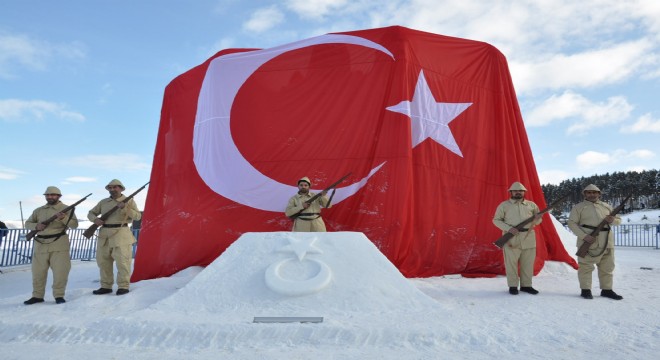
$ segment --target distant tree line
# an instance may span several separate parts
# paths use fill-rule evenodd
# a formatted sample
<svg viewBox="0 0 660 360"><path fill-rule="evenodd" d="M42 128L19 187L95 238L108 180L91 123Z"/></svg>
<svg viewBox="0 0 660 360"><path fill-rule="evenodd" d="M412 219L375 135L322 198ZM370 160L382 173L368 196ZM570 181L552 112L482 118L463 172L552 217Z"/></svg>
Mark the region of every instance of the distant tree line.
<svg viewBox="0 0 660 360"><path fill-rule="evenodd" d="M601 200L609 202L612 206L616 206L628 195L632 193L632 198L624 211L628 212L636 209L653 208L660 208L660 170L649 170L640 172L635 171L607 173L603 175L596 175L565 180L558 185L548 184L541 186L547 203L554 201L565 195L569 196L560 208L554 209L552 213L557 216L570 210L573 205L583 200L582 190L589 184L594 184L600 188L602 193Z"/></svg>

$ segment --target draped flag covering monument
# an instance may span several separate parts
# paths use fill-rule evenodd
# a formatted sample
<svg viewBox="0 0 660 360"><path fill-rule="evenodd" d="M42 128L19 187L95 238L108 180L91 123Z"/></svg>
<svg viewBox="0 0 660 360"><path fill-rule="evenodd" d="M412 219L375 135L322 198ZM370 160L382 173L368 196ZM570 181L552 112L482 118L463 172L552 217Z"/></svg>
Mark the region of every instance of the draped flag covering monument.
<svg viewBox="0 0 660 360"><path fill-rule="evenodd" d="M288 199L297 192L296 180L308 175L317 191L350 171L352 175L337 188L332 207L322 213L329 231L362 231L406 277L423 277L453 274L488 276L505 273L501 251L491 243L502 234L491 222L496 206L508 196L508 186L518 180L529 189L526 197L544 208L545 203L505 57L488 43L437 35L396 26L324 35L268 49L227 49L174 79L165 90L156 149L132 281L168 276L192 265L207 266L243 233L289 231L292 223L283 213ZM561 243L548 214L536 229L538 242L535 272L549 259L578 266Z"/></svg>

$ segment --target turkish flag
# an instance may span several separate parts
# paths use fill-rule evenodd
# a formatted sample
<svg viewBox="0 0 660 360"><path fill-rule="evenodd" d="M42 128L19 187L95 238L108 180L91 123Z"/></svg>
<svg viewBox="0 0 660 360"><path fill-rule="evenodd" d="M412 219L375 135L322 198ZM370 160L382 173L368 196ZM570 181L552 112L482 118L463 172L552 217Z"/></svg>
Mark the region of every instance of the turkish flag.
<svg viewBox="0 0 660 360"><path fill-rule="evenodd" d="M165 90L160 126L132 281L167 276L192 265L208 265L244 232L291 231L292 223L283 213L289 198L297 192L297 179L308 175L316 192L350 172L348 180L338 186L332 207L322 213L329 231L362 231L407 277L422 277L461 273L468 276L491 276L504 273L502 252L491 243L502 234L491 222L497 205L509 196L507 190L512 181L520 181L528 188L527 197L543 208L545 203L504 55L489 44L417 31L401 27L384 28L324 35L264 50L234 49L221 51L207 61L174 79ZM548 216L537 229L538 248L535 269L538 273L547 259L561 261L578 266L562 245Z"/></svg>

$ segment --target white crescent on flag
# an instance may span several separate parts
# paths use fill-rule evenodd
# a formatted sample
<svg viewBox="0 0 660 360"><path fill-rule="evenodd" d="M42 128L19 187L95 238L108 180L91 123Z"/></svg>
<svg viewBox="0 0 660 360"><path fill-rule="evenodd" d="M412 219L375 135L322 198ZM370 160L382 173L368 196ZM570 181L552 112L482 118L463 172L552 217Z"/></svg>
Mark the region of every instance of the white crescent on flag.
<svg viewBox="0 0 660 360"><path fill-rule="evenodd" d="M281 212L291 196L298 191L298 187L277 182L258 171L240 152L233 140L230 128L230 112L237 93L248 78L261 66L272 59L289 51L316 45L337 43L363 46L383 52L394 59L392 53L381 45L360 37L336 34L328 34L268 49L219 56L211 61L204 78L199 96L193 136L194 163L201 178L213 191L235 202L260 210ZM357 182L345 187L339 187L333 202L338 203L355 194L385 163L382 163L372 169L367 176Z"/></svg>

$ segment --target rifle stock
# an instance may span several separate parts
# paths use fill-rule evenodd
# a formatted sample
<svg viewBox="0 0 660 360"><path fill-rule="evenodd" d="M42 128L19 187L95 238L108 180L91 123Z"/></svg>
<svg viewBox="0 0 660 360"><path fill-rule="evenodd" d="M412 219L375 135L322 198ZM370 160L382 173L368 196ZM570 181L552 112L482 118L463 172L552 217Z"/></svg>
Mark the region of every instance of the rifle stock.
<svg viewBox="0 0 660 360"><path fill-rule="evenodd" d="M351 175L351 172L348 173L335 182L320 192L316 194L306 201L305 202L305 203L310 204L318 198L319 198L324 191L326 192L334 188L339 184L342 182ZM290 216L291 219L295 219L305 210L303 209L297 213Z"/></svg>
<svg viewBox="0 0 660 360"><path fill-rule="evenodd" d="M92 222L92 225L82 233L88 239L92 237L98 228L100 226ZM99 219L105 222L111 214L112 215L120 206L116 205L115 206L99 217ZM138 193L144 189L149 183L148 182L120 202L125 204L129 201Z"/></svg>
<svg viewBox="0 0 660 360"><path fill-rule="evenodd" d="M89 194L73 204L68 206L61 211L59 212L64 213L65 213L72 209L73 209L79 204L86 200L88 197L92 195L92 193ZM47 226L55 220L57 219L57 213L46 220L39 223ZM29 241L40 231L38 230L32 230L26 234L26 240Z"/></svg>
<svg viewBox="0 0 660 360"><path fill-rule="evenodd" d="M584 257L588 254L590 246L594 243L591 243L584 241L582 245L578 249L576 253L577 257ZM608 224L604 218L593 231L589 235L595 238L596 243L597 242L597 238L604 227ZM620 212L625 206L625 204L632 195L631 192L617 207L613 209L609 215L614 216Z"/></svg>
<svg viewBox="0 0 660 360"><path fill-rule="evenodd" d="M503 248L508 241L516 235L507 232L495 241L492 243L499 248ZM551 204L546 208L540 211L538 214L543 214L549 211L564 201L569 195L565 195L560 198L556 201ZM526 219L520 223L513 227L519 230L524 229L524 226L528 224L534 220L535 215Z"/></svg>

